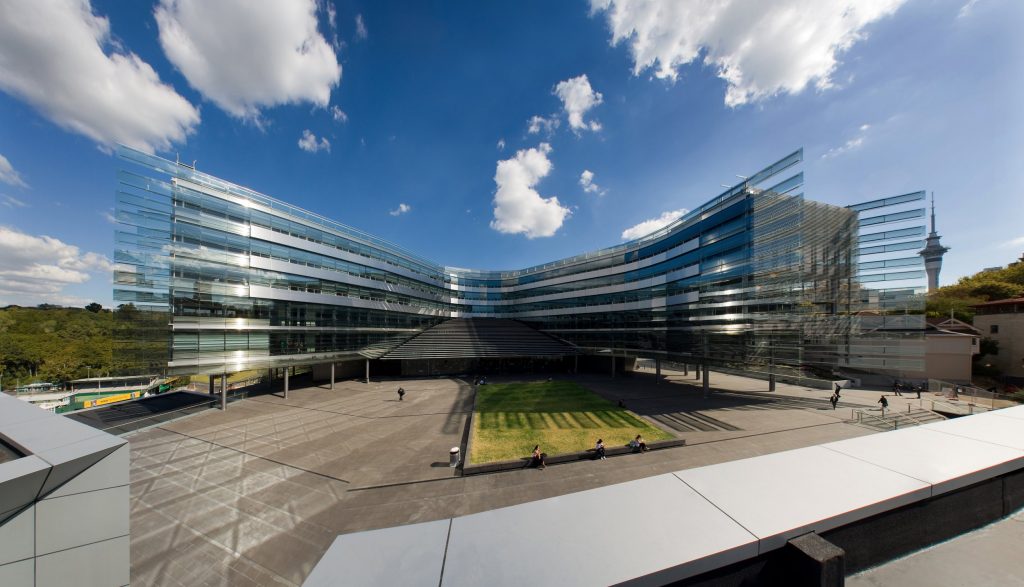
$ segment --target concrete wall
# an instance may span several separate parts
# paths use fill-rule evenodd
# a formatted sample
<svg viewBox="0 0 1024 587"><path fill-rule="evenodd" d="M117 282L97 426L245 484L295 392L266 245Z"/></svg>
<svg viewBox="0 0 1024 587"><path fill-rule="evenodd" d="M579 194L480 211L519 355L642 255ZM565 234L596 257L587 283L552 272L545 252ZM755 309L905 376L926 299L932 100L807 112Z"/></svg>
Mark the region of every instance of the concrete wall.
<svg viewBox="0 0 1024 587"><path fill-rule="evenodd" d="M1024 377L1024 313L1007 313L1005 314L988 314L975 316L973 323L982 332L982 336L998 341L999 347L998 355L985 356L985 362L989 362L999 369L1005 375L1016 377ZM998 325L999 333L991 333L991 325Z"/></svg>
<svg viewBox="0 0 1024 587"><path fill-rule="evenodd" d="M971 344L978 338L973 336L965 335L958 336L929 334L926 338L926 377L960 383L967 383L971 381L972 373L972 359L978 348L976 344Z"/></svg>
<svg viewBox="0 0 1024 587"><path fill-rule="evenodd" d="M25 456L0 464L0 584L6 587L37 586L121 586L129 583L129 447L126 441L61 416L53 414L9 396L0 393L0 436Z"/></svg>

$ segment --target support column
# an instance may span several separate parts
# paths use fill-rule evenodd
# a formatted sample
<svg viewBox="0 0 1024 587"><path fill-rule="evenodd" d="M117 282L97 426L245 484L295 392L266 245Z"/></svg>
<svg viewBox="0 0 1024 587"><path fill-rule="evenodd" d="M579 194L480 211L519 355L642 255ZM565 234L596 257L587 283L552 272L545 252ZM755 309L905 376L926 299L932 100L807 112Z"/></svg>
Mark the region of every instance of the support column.
<svg viewBox="0 0 1024 587"><path fill-rule="evenodd" d="M578 355L574 355L574 364L573 373L576 374L578 373Z"/></svg>
<svg viewBox="0 0 1024 587"><path fill-rule="evenodd" d="M332 362L330 368L330 389L334 391L335 383L335 364L336 363Z"/></svg>
<svg viewBox="0 0 1024 587"><path fill-rule="evenodd" d="M769 379L769 391L773 393L776 389L776 381L775 374L770 374Z"/></svg>
<svg viewBox="0 0 1024 587"><path fill-rule="evenodd" d="M708 365L706 362L702 365L703 375L703 388L704 398L708 398L710 396L709 371Z"/></svg>
<svg viewBox="0 0 1024 587"><path fill-rule="evenodd" d="M661 372L661 366L660 359L656 358L655 360L656 378L656 384L660 384Z"/></svg>
<svg viewBox="0 0 1024 587"><path fill-rule="evenodd" d="M615 376L615 358L614 354L611 358L611 377L614 378Z"/></svg>
<svg viewBox="0 0 1024 587"><path fill-rule="evenodd" d="M289 382L290 384L289 378L290 370L286 367L284 370L284 398L287 399L289 390Z"/></svg>
<svg viewBox="0 0 1024 587"><path fill-rule="evenodd" d="M370 383L370 364L369 359L365 359L365 383L368 384Z"/></svg>
<svg viewBox="0 0 1024 587"><path fill-rule="evenodd" d="M270 367L267 371L267 388L268 390L272 389L273 383L274 373L274 369Z"/></svg>
<svg viewBox="0 0 1024 587"><path fill-rule="evenodd" d="M221 374L221 385L220 410L226 410L226 406L227 402L226 398L227 386L227 378L226 374Z"/></svg>
<svg viewBox="0 0 1024 587"><path fill-rule="evenodd" d="M688 364L684 362L683 365L683 372L684 376L688 375Z"/></svg>
<svg viewBox="0 0 1024 587"><path fill-rule="evenodd" d="M699 363L695 364L695 380L700 380L701 378L701 365L702 364Z"/></svg>
<svg viewBox="0 0 1024 587"><path fill-rule="evenodd" d="M208 375L208 394L212 395L216 393L215 380L215 375Z"/></svg>

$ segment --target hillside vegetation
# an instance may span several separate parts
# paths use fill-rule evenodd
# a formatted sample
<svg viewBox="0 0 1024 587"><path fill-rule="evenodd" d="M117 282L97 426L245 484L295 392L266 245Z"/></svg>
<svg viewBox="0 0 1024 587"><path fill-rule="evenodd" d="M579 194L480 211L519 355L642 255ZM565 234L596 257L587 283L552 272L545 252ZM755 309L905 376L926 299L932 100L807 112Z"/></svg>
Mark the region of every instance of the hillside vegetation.
<svg viewBox="0 0 1024 587"><path fill-rule="evenodd" d="M115 370L112 353L112 345L115 313L92 304L89 309L46 306L27 308L12 306L0 309L0 371L3 375L3 388L8 389L14 386L16 381L22 384L34 381L58 381L102 375Z"/></svg>
<svg viewBox="0 0 1024 587"><path fill-rule="evenodd" d="M952 311L954 316L969 323L973 319L974 311L970 306L985 302L1018 297L1024 297L1024 262L1019 262L1004 269L979 272L970 276L961 278L956 284L942 287L928 295L927 314L931 317L948 317Z"/></svg>

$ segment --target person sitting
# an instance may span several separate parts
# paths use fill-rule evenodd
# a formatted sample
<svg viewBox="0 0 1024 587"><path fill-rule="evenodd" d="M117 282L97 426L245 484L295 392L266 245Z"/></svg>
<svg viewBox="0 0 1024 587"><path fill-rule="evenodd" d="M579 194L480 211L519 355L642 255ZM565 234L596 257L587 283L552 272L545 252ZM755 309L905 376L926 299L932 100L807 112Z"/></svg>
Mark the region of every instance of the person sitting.
<svg viewBox="0 0 1024 587"><path fill-rule="evenodd" d="M648 450L646 444L643 439L641 435L638 434L634 439L630 441L629 446L634 452L645 452Z"/></svg>
<svg viewBox="0 0 1024 587"><path fill-rule="evenodd" d="M533 450L532 456L531 457L530 466L542 469L546 468L545 458L546 460L546 454L540 451L539 445L536 445Z"/></svg>
<svg viewBox="0 0 1024 587"><path fill-rule="evenodd" d="M596 443L595 448L595 453L598 458L602 460L606 460L606 451L603 443L603 439L599 438Z"/></svg>

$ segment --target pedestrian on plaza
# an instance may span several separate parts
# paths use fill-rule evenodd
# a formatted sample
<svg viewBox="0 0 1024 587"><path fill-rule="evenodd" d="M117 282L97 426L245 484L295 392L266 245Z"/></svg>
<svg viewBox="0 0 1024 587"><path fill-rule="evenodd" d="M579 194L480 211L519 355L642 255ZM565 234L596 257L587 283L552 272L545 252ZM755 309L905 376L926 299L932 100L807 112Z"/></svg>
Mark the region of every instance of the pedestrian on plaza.
<svg viewBox="0 0 1024 587"><path fill-rule="evenodd" d="M630 448L635 452L646 452L648 449L646 444L639 433L629 444Z"/></svg>
<svg viewBox="0 0 1024 587"><path fill-rule="evenodd" d="M921 399L922 386L920 385L916 385L915 384L914 389L915 390L917 395L917 399Z"/></svg>
<svg viewBox="0 0 1024 587"><path fill-rule="evenodd" d="M882 415L884 416L885 410L888 406L888 402L885 396L883 394L878 401L878 402L881 406Z"/></svg>
<svg viewBox="0 0 1024 587"><path fill-rule="evenodd" d="M530 464L534 467L541 469L546 468L546 454L541 452L539 445L535 445L532 454Z"/></svg>
<svg viewBox="0 0 1024 587"><path fill-rule="evenodd" d="M597 457L601 460L606 460L606 450L603 443L603 439L599 438L596 443L595 448L595 453Z"/></svg>
<svg viewBox="0 0 1024 587"><path fill-rule="evenodd" d="M399 401L403 401L404 396L406 392L405 391L402 387L399 387L397 392L399 397Z"/></svg>
<svg viewBox="0 0 1024 587"><path fill-rule="evenodd" d="M837 396L840 394L841 388L841 384L838 382L836 382L835 385L835 389L834 391Z"/></svg>
<svg viewBox="0 0 1024 587"><path fill-rule="evenodd" d="M900 381L894 381L893 388L894 394L898 396L902 396L901 390L901 386L899 382Z"/></svg>
<svg viewBox="0 0 1024 587"><path fill-rule="evenodd" d="M833 410L835 410L838 402L839 401L839 397L837 393L834 393L830 398L830 402L832 406Z"/></svg>

